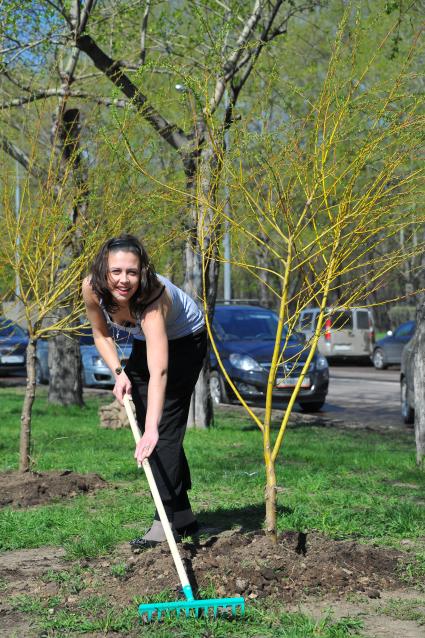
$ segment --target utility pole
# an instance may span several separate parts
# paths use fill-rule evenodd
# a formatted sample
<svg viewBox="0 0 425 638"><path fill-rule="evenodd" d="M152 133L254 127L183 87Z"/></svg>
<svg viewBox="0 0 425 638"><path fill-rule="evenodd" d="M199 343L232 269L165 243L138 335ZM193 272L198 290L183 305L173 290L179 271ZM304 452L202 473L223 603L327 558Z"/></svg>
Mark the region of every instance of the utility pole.
<svg viewBox="0 0 425 638"><path fill-rule="evenodd" d="M15 212L17 223L19 218L20 208L21 193L20 184L20 169L19 162L15 161L16 178L15 191ZM20 283L19 279L18 268L16 268L15 279L15 294L17 299L19 298L20 288ZM19 250L17 246L16 256L16 260L17 266L19 259ZM19 246L19 234L17 237L17 243Z"/></svg>

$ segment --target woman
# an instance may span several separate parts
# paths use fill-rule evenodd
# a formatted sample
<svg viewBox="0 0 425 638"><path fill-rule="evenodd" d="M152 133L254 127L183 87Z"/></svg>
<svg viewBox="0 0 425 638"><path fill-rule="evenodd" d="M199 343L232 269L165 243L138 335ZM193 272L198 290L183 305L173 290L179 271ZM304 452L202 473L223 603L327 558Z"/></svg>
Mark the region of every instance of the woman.
<svg viewBox="0 0 425 638"><path fill-rule="evenodd" d="M156 274L143 246L134 236L125 234L106 242L96 256L89 276L83 281L83 294L88 318L91 324L96 347L115 377L114 394L121 404L125 393L131 394L136 408L137 419L142 435L134 454L138 464L148 457L168 517L174 531L181 535L190 535L197 531L198 525L191 508L187 493L191 486L190 472L183 448L183 442L191 396L206 354L206 332L202 313L191 298L165 278ZM142 537L130 542L134 549L146 549L166 539L157 511L151 529ZM124 370L121 365L113 337L114 330L127 331L133 338L133 349Z"/></svg>

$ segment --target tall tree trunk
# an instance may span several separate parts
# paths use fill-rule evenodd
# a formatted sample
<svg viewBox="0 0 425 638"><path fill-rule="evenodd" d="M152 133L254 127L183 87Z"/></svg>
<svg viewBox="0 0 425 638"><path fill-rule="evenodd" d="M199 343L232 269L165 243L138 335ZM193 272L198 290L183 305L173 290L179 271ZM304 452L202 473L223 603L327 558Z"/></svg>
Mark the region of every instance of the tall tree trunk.
<svg viewBox="0 0 425 638"><path fill-rule="evenodd" d="M196 161L190 165L195 168L193 173L189 175L188 184L188 190L194 192L195 197L191 199L189 218L192 224L189 230L185 253L185 277L184 288L199 304L206 295L209 316L212 320L217 293L219 269L219 264L217 258L217 243L216 239L219 229L215 226L214 213L214 205L216 198L217 180L219 168L217 154L211 145L205 144ZM192 398L188 422L188 427L206 428L211 425L213 417L213 406L209 389L210 366L208 349ZM205 280L205 291L204 283L202 257L198 241L202 242L202 248L206 265Z"/></svg>
<svg viewBox="0 0 425 638"><path fill-rule="evenodd" d="M63 181L71 177L77 190L78 196L69 215L71 224L75 226L75 241L69 246L63 257L64 262L68 261L78 254L79 249L77 221L82 211L85 215L87 203L87 189L85 185L85 175L81 163L81 153L79 143L80 130L79 109L69 109L58 112L52 133L52 142L56 148L56 153L60 162L59 183L63 188ZM59 333L49 341L49 388L48 399L52 404L83 406L83 391L81 369L81 361L78 338ZM66 308L61 308L55 314L55 319L68 313Z"/></svg>
<svg viewBox="0 0 425 638"><path fill-rule="evenodd" d="M32 409L36 392L36 341L30 338L27 348L26 357L27 355L26 366L27 376L25 394L22 410L21 417L20 448L20 457L19 472L28 472L30 468L31 425L31 421Z"/></svg>
<svg viewBox="0 0 425 638"><path fill-rule="evenodd" d="M423 466L425 454L425 298L422 296L417 308L416 319L416 329L414 339L413 353L414 367L414 385L415 407L415 431L416 453L416 460L418 465Z"/></svg>
<svg viewBox="0 0 425 638"><path fill-rule="evenodd" d="M60 405L74 405L83 406L82 364L81 360L79 339L78 336L59 333L49 341L48 361L50 380L48 395L48 399L50 403ZM56 318L67 313L66 307L56 313Z"/></svg>

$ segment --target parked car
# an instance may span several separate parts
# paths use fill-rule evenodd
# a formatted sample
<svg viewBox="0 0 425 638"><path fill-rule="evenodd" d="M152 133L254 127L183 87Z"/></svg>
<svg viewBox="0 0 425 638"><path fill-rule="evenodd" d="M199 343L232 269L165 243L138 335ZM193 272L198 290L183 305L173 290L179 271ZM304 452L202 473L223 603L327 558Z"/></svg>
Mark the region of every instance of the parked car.
<svg viewBox="0 0 425 638"><path fill-rule="evenodd" d="M276 313L271 310L257 306L229 305L217 305L214 313L213 330L218 350L226 371L242 396L247 399L256 400L265 398L268 378L273 352L278 321ZM288 340L284 349L283 361L279 367L273 393L275 398L287 401L291 395L308 354L304 344L304 338L294 334ZM315 353L298 395L298 403L302 410L314 412L320 410L325 401L328 389L329 377L328 363L323 355ZM215 403L228 402L233 393L220 370L216 357L212 353L210 387L212 399ZM284 346L287 334L284 328L282 347Z"/></svg>
<svg viewBox="0 0 425 638"><path fill-rule="evenodd" d="M363 359L369 361L373 350L374 338L374 325L371 311L363 308L339 308L327 308L322 334L319 339L318 346L319 352L329 359ZM304 333L307 342L312 338L316 328L320 311L318 307L305 309L301 312L297 331Z"/></svg>
<svg viewBox="0 0 425 638"><path fill-rule="evenodd" d="M113 386L115 382L113 374L100 356L94 344L92 333L90 328L84 328L80 337L80 349L82 362L83 380L83 385L91 387L98 387ZM42 339L37 343L36 364L36 375L37 383L47 383L49 379L48 356L48 340ZM130 355L132 346L132 337L127 333L114 331L114 337L122 365L124 365Z"/></svg>
<svg viewBox="0 0 425 638"><path fill-rule="evenodd" d="M401 414L403 421L406 425L410 425L414 423L414 364L413 339L411 339L404 347L402 351L400 375L400 388Z"/></svg>
<svg viewBox="0 0 425 638"><path fill-rule="evenodd" d="M28 343L28 335L26 331L17 324L3 317L0 317L0 373L21 373L26 371L26 350Z"/></svg>
<svg viewBox="0 0 425 638"><path fill-rule="evenodd" d="M408 321L399 325L394 332L388 331L386 336L375 343L372 356L373 365L378 369L385 369L390 365L401 365L402 352L405 345L410 341L415 331L415 321Z"/></svg>

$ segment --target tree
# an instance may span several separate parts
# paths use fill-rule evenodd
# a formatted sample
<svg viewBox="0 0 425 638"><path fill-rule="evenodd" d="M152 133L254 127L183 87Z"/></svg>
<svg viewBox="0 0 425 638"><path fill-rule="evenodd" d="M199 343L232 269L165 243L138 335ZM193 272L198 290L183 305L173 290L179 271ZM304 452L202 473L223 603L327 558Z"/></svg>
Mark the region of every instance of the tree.
<svg viewBox="0 0 425 638"><path fill-rule="evenodd" d="M31 415L36 392L36 353L37 341L42 338L53 338L60 332L64 341L72 339L77 342L84 315L84 306L81 294L81 282L94 255L108 236L120 233L134 224L134 205L139 196L120 197L121 185L113 183L104 184L101 173L97 175L98 183L91 184L93 198L97 195L97 202L102 208L100 214L92 215L89 223L80 224L79 248L78 253L70 249L75 241L75 228L69 217L69 210L78 202L85 191L85 182L82 191L68 179L68 175L56 170L56 162L52 161L46 181L35 185L29 175L22 186L19 210L15 210L14 195L14 184L7 174L3 176L3 206L0 218L3 230L0 239L0 272L4 283L3 298L10 298L10 289L15 287L15 277L8 276L11 272L18 278L19 290L14 296L23 307L24 320L29 336L27 351L27 381L21 417L20 462L20 471L25 472L31 469ZM65 359L60 365L62 376L67 377L72 372L70 383L81 384L81 368L76 376L74 370L69 370Z"/></svg>

